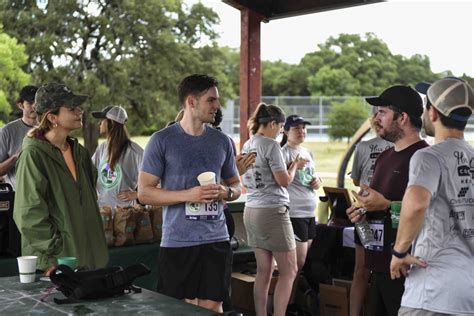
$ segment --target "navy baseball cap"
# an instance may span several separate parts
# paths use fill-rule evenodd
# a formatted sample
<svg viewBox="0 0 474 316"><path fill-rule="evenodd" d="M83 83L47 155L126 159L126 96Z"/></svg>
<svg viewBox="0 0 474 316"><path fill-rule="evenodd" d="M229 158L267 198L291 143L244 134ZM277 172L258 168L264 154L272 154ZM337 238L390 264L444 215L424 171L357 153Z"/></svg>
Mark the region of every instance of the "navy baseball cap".
<svg viewBox="0 0 474 316"><path fill-rule="evenodd" d="M292 127L296 126L300 124L311 125L311 123L307 121L302 117L297 115L291 115L287 117L284 126L284 130L288 130L287 131Z"/></svg>

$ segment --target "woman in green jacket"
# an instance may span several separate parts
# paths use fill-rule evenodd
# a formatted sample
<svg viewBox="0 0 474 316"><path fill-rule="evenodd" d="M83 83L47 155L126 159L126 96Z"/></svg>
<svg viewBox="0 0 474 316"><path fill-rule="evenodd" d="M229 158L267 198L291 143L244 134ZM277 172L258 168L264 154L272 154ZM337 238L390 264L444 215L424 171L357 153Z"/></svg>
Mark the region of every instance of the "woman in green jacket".
<svg viewBox="0 0 474 316"><path fill-rule="evenodd" d="M14 219L22 235L22 255L38 255L37 268L45 271L45 275L49 275L56 265L58 257L69 256L77 257L78 268L91 269L107 266L108 252L99 211L95 187L97 174L87 150L68 134L82 127L82 110L80 106L88 97L74 94L67 86L60 84L49 84L39 88L35 96L36 108L40 118L39 126L29 131L23 142L23 150L17 163L17 188L14 207Z"/></svg>

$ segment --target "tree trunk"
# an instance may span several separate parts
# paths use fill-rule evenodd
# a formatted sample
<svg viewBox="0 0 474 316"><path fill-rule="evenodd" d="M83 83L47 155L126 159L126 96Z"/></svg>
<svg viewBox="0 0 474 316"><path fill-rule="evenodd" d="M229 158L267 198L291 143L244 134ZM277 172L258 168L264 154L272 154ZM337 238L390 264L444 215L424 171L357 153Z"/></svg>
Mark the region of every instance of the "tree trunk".
<svg viewBox="0 0 474 316"><path fill-rule="evenodd" d="M93 155L98 145L99 130L97 124L97 122L93 121L94 122L89 122L87 118L87 115L83 115L83 126L82 128L84 140L84 146L88 149L91 156Z"/></svg>

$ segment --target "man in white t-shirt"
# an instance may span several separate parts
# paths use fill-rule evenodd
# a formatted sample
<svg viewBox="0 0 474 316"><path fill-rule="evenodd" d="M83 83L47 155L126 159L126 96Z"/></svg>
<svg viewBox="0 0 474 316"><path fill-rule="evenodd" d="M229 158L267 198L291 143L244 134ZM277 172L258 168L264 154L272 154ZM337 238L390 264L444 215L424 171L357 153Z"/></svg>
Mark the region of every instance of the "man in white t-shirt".
<svg viewBox="0 0 474 316"><path fill-rule="evenodd" d="M465 81L455 78L446 78L437 81L431 85L425 84L417 84L417 91L426 94L427 102L423 119L427 135L435 135L435 145L418 151L413 156L410 163L409 182L403 200L399 226L396 242L393 248L390 272L392 280L406 275L405 290L398 315L472 314L474 310L473 284L474 280L474 148L464 140L464 129L472 113L474 104L472 88ZM408 253L411 244L413 245L412 254Z"/></svg>

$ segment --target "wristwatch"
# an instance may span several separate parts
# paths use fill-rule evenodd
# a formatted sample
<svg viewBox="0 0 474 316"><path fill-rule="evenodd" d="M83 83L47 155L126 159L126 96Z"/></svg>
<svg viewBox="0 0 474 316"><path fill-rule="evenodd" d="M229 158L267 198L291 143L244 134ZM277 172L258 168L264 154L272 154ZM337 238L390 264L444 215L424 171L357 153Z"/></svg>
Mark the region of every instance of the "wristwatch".
<svg viewBox="0 0 474 316"><path fill-rule="evenodd" d="M229 185L228 190L227 200L231 200L234 196L234 193L231 187Z"/></svg>

